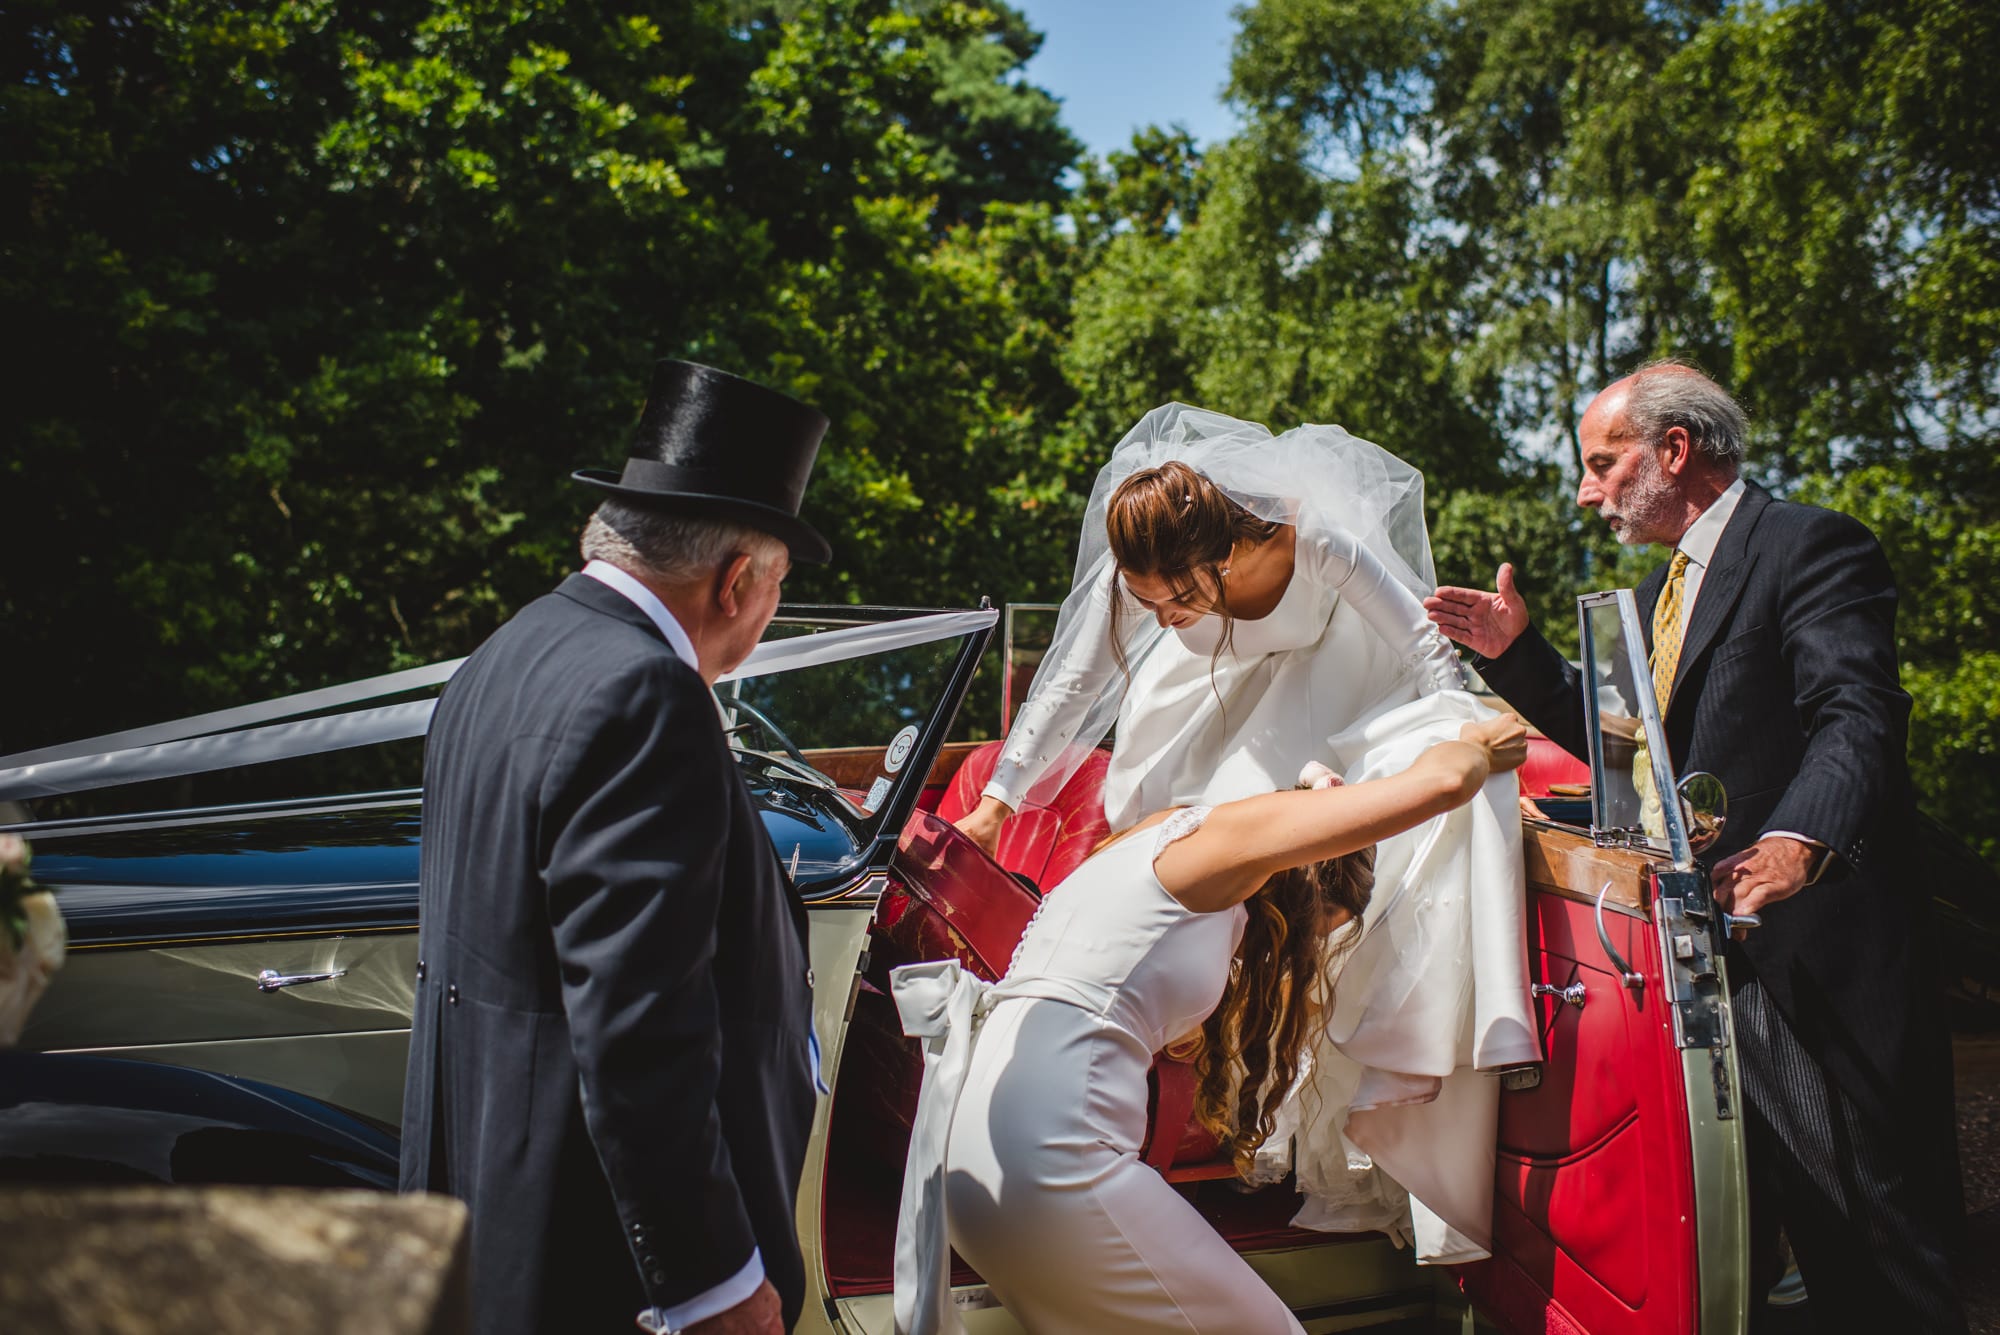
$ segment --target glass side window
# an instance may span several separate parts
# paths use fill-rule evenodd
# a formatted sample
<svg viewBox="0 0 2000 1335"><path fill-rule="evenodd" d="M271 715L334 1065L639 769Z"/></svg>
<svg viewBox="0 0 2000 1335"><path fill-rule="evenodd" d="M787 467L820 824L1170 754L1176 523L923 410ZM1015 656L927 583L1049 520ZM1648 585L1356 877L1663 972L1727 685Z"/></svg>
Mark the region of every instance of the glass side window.
<svg viewBox="0 0 2000 1335"><path fill-rule="evenodd" d="M1578 599L1585 712L1590 750L1593 834L1602 841L1652 848L1684 867L1692 861L1680 802L1663 800L1663 795L1674 793L1675 778L1662 731L1636 603L1630 589L1587 595Z"/></svg>
<svg viewBox="0 0 2000 1335"><path fill-rule="evenodd" d="M772 783L818 789L863 840L874 833L891 789L905 778L911 759L932 749L925 746L970 634L955 634L912 645L895 644L898 623L857 624L788 617L772 623L764 643L845 630L864 638L836 649L819 649L768 671L719 683L714 689L724 728L740 766L759 792ZM870 633L885 637L879 650L866 643Z"/></svg>

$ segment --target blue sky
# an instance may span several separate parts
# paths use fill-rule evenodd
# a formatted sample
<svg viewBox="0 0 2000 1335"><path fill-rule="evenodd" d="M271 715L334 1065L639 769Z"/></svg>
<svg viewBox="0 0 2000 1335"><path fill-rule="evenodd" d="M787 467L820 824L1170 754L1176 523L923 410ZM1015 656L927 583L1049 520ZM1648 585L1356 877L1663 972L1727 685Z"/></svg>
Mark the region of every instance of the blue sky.
<svg viewBox="0 0 2000 1335"><path fill-rule="evenodd" d="M1231 14L1239 0L1010 0L1046 38L1041 50L1026 68L1027 77L1062 100L1066 125L1098 156L1127 144L1134 129L1147 124L1183 123L1204 144L1229 136L1237 121L1221 100L1236 23Z"/></svg>

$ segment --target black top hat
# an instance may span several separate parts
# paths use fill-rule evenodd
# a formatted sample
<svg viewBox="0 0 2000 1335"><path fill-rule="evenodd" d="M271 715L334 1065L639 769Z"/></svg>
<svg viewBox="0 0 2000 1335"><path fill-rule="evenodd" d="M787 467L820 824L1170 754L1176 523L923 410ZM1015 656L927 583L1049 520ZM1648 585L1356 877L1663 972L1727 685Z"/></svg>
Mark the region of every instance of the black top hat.
<svg viewBox="0 0 2000 1335"><path fill-rule="evenodd" d="M577 480L630 501L738 520L782 539L796 561L825 562L832 552L824 538L798 517L800 504L828 418L818 410L784 394L713 368L668 358L657 362L639 427L621 474L605 469L581 469L572 475Z"/></svg>

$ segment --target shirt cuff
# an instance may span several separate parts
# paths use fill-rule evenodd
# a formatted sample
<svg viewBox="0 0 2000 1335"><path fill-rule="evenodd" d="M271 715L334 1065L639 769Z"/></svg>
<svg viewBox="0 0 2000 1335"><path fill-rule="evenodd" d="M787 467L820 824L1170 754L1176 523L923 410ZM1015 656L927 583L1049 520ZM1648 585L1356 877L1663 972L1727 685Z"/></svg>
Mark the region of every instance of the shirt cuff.
<svg viewBox="0 0 2000 1335"><path fill-rule="evenodd" d="M1769 830L1760 835L1759 840L1770 838L1785 838L1807 845L1819 854L1805 883L1808 887L1818 881L1832 864L1835 855L1829 846L1821 841L1797 832L1782 830Z"/></svg>
<svg viewBox="0 0 2000 1335"><path fill-rule="evenodd" d="M667 1335L718 1315L742 1303L754 1294L765 1278L760 1249L754 1248L748 1260L735 1275L703 1293L670 1308L649 1308L641 1312L637 1319L641 1328L657 1335Z"/></svg>
<svg viewBox="0 0 2000 1335"><path fill-rule="evenodd" d="M995 778L986 785L981 794L982 798L989 797L996 798L1007 806L1012 812L1018 812L1021 805L1023 794L1012 790L1003 784L999 779Z"/></svg>

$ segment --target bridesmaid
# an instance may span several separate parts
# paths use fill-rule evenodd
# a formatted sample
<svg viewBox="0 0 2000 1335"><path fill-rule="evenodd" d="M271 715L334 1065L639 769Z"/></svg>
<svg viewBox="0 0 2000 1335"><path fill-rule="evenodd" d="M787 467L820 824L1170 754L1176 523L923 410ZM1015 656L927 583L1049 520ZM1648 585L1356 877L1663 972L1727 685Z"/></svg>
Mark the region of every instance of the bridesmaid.
<svg viewBox="0 0 2000 1335"><path fill-rule="evenodd" d="M1525 730L1513 716L1493 716L1426 750L1402 773L1358 785L1279 793L1153 814L1098 852L1043 901L1003 979L987 986L949 960L903 967L891 985L906 1032L926 1040L926 1070L908 1158L897 1244L896 1327L903 1335L960 1329L949 1288L949 1240L1024 1327L1035 1332L1299 1332L1294 1316L1183 1196L1137 1157L1147 1121L1147 1069L1157 1052L1184 1035L1198 1048L1197 1112L1244 1164L1267 1135L1331 989L1327 962L1354 934L1369 897L1372 845L1477 798L1490 774L1518 767L1525 754Z"/></svg>

